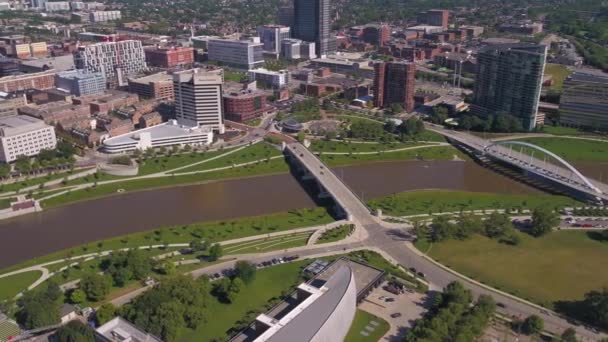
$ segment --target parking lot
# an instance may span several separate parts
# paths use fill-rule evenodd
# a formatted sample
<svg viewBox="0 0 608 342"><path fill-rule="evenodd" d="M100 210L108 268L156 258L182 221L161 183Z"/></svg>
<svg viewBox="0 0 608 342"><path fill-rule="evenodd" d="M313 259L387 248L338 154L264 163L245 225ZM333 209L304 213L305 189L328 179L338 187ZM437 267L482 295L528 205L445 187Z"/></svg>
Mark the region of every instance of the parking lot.
<svg viewBox="0 0 608 342"><path fill-rule="evenodd" d="M430 299L427 295L413 292L408 292L398 295L389 292L384 289L385 283L381 286L372 291L368 297L360 304L359 308L384 319L390 324L390 329L382 339L382 341L402 341L406 330L410 328L415 320L422 317L430 305Z"/></svg>

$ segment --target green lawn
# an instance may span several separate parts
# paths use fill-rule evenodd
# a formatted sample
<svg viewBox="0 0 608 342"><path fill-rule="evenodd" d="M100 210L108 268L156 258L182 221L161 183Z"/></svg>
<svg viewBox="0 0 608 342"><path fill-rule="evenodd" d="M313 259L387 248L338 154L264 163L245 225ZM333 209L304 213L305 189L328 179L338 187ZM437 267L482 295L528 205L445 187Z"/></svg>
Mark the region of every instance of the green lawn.
<svg viewBox="0 0 608 342"><path fill-rule="evenodd" d="M339 166L352 165L385 161L414 160L452 160L456 156L463 159L466 158L460 151L450 146L429 146L431 147L394 152L380 152L376 154L366 155L334 155L322 154L321 159L330 166Z"/></svg>
<svg viewBox="0 0 608 342"><path fill-rule="evenodd" d="M520 139L524 141L543 147L570 162L591 162L608 161L608 142L593 141L576 139L560 138L554 137L556 138L532 138Z"/></svg>
<svg viewBox="0 0 608 342"><path fill-rule="evenodd" d="M114 195L118 194L118 190L127 191L137 191L147 189L185 185L200 184L208 181L255 176L288 172L288 166L283 159L276 159L268 162L264 161L257 164L206 173L183 175L134 180L128 180L75 191L71 191L63 195L51 198L42 202L44 208L50 208L75 202Z"/></svg>
<svg viewBox="0 0 608 342"><path fill-rule="evenodd" d="M3 198L5 199L0 199L0 209L5 209L10 207L10 203L15 201L17 199L13 198Z"/></svg>
<svg viewBox="0 0 608 342"><path fill-rule="evenodd" d="M155 229L150 231L132 234L95 242L57 252L41 257L32 259L1 271L0 274L14 270L62 258L106 250L111 250L129 247L156 245L168 243L188 243L195 239L204 239L214 242L293 229L330 223L334 220L323 207L312 209L303 209L267 215L232 220L196 223L186 225Z"/></svg>
<svg viewBox="0 0 608 342"><path fill-rule="evenodd" d="M275 266L258 270L254 281L242 289L234 303L230 304L222 303L212 296L207 310L213 315L206 322L198 326L196 330L184 329L178 336L177 341L209 341L226 339L229 330L244 318L248 325L258 314L266 311L272 299L278 300L285 293L301 282L301 269L310 261L299 261Z"/></svg>
<svg viewBox="0 0 608 342"><path fill-rule="evenodd" d="M350 225L344 225L328 230L321 234L319 238L316 243L319 244L333 242L342 240L349 236L353 232L354 227Z"/></svg>
<svg viewBox="0 0 608 342"><path fill-rule="evenodd" d="M345 339L345 342L375 342L379 341L389 329L389 324L383 319L359 309L356 312L355 317L348 333ZM361 334L362 330L369 334L368 336ZM366 329L366 327L373 328L373 331ZM373 320L377 325L371 323Z"/></svg>
<svg viewBox="0 0 608 342"><path fill-rule="evenodd" d="M337 141L313 140L310 149L316 152L337 152L342 153L355 152L373 152L393 150L412 147L426 145L423 143L413 143L415 142L406 143L396 142L388 144L374 143L368 143Z"/></svg>
<svg viewBox="0 0 608 342"><path fill-rule="evenodd" d="M303 246L306 244L312 232L304 232L302 233L297 233L252 241L224 246L223 250L225 255L234 254L257 253L262 253L271 251Z"/></svg>
<svg viewBox="0 0 608 342"><path fill-rule="evenodd" d="M224 69L224 77L225 81L240 82L244 79L248 78L247 77L247 75L245 72L241 72L233 71L226 69Z"/></svg>
<svg viewBox="0 0 608 342"><path fill-rule="evenodd" d="M398 216L402 216L420 214L427 214L433 212L448 212L487 209L534 208L543 205L547 205L553 207L562 207L576 205L580 205L581 203L567 197L561 196L540 194L530 195L520 195L484 193L457 191L414 191L408 192L398 193L384 197L373 199L368 202L369 206L374 209L381 208L384 214Z"/></svg>
<svg viewBox="0 0 608 342"><path fill-rule="evenodd" d="M80 170L70 171L66 171L59 173L55 173L48 175L40 177L32 178L14 183L8 184L4 184L0 185L0 192L18 191L23 188L42 184L54 180L63 178L79 172L85 171L87 169L82 169Z"/></svg>
<svg viewBox="0 0 608 342"><path fill-rule="evenodd" d="M33 283L41 276L41 272L37 271L32 271L2 278L0 278L0 301L13 298L15 296L20 292L24 291L27 287Z"/></svg>
<svg viewBox="0 0 608 342"><path fill-rule="evenodd" d="M601 242L591 239L586 232L572 231L558 231L540 238L534 238L522 233L518 233L522 240L519 246L510 246L485 237L477 235L465 241L449 240L445 242L433 244L429 253L434 259L464 274L494 287L514 294L520 297L551 307L553 302L560 300L580 300L586 292L608 286L608 272L604 272L608 255L608 242Z"/></svg>
<svg viewBox="0 0 608 342"><path fill-rule="evenodd" d="M552 76L554 83L549 89L558 91L562 91L564 80L572 73L564 65L548 63L545 67L545 74Z"/></svg>
<svg viewBox="0 0 608 342"><path fill-rule="evenodd" d="M179 170L176 174L187 172L196 171L207 170L229 166L236 164L240 164L268 158L275 156L280 156L282 152L264 141L245 148L239 151L205 163Z"/></svg>
<svg viewBox="0 0 608 342"><path fill-rule="evenodd" d="M221 155L230 151L231 150L217 150L219 151L199 152L195 152L171 155L172 156L157 156L157 157L144 160L140 166L138 175L144 175L168 171L180 167L185 166ZM201 165L207 165L205 163Z"/></svg>

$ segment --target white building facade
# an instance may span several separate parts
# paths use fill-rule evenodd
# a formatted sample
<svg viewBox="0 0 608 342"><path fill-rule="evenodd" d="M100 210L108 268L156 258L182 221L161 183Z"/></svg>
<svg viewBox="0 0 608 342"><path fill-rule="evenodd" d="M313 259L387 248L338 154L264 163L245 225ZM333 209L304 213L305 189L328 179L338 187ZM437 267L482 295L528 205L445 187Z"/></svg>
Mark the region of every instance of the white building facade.
<svg viewBox="0 0 608 342"><path fill-rule="evenodd" d="M121 12L116 10L112 10L114 11L94 11L90 13L89 14L89 21L93 23L112 21L121 19Z"/></svg>
<svg viewBox="0 0 608 342"><path fill-rule="evenodd" d="M287 70L273 71L268 70L263 68L257 68L259 69L248 70L248 77L250 82L256 81L261 83L267 87L271 87L275 89L278 89L286 86L289 80L289 74Z"/></svg>
<svg viewBox="0 0 608 342"><path fill-rule="evenodd" d="M223 81L223 70L219 69L213 70L193 69L174 74L173 82L174 86L175 106L176 117L179 123L187 126L196 127L206 127L219 132L220 134L224 133Z"/></svg>
<svg viewBox="0 0 608 342"><path fill-rule="evenodd" d="M280 56L285 59L289 60L304 59L312 59L316 58L316 46L314 42L307 42L297 39L285 39L281 41L281 49Z"/></svg>
<svg viewBox="0 0 608 342"><path fill-rule="evenodd" d="M62 11L69 11L70 9L70 3L65 1L61 1L57 2L45 2L44 5L44 9L49 12Z"/></svg>
<svg viewBox="0 0 608 342"><path fill-rule="evenodd" d="M20 155L30 156L34 156L44 149L54 149L57 143L54 128L46 124L41 120L28 116L11 116L0 119L0 161L6 163L15 161Z"/></svg>
<svg viewBox="0 0 608 342"><path fill-rule="evenodd" d="M208 60L220 62L226 65L232 66L237 68L250 69L264 65L263 49L263 45L258 37L247 40L210 39L208 42Z"/></svg>
<svg viewBox="0 0 608 342"><path fill-rule="evenodd" d="M79 47L78 51L74 53L74 61L77 69L83 69L88 72L100 72L111 85L125 86L128 84L127 77L135 76L141 73L147 69L144 50L141 41L131 40L114 42L103 42Z"/></svg>

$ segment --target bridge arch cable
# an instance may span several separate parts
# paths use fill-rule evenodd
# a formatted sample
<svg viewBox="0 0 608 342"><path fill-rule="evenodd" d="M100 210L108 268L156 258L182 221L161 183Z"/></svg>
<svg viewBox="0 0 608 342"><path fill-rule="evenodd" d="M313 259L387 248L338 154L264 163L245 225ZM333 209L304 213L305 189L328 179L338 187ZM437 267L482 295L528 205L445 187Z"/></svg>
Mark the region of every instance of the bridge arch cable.
<svg viewBox="0 0 608 342"><path fill-rule="evenodd" d="M483 148L483 152L487 153L492 151L492 147L515 145L526 147L534 150L539 151L553 158L560 164L565 167L570 171L588 187L596 192L601 194L602 192L599 188L592 183L592 182L573 166L565 160L556 154L544 148L530 143L519 141L499 141L488 145Z"/></svg>

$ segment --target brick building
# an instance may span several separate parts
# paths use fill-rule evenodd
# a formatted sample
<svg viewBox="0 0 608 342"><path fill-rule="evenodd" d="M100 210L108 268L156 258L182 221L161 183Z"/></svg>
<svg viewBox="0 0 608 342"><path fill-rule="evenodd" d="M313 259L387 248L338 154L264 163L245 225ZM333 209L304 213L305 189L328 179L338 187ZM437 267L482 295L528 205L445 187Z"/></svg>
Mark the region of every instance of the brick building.
<svg viewBox="0 0 608 342"><path fill-rule="evenodd" d="M374 105L379 108L387 108L394 104L398 104L402 106L405 111L410 112L414 110L415 78L415 73L416 69L414 63L406 62L385 62L383 63L378 63L374 65Z"/></svg>
<svg viewBox="0 0 608 342"><path fill-rule="evenodd" d="M223 99L224 103L225 119L238 122L242 122L263 116L266 113L272 110L272 107L267 104L266 93L258 90L243 90L243 91L224 94Z"/></svg>
<svg viewBox="0 0 608 342"><path fill-rule="evenodd" d="M164 68L169 68L186 65L191 65L194 61L194 49L187 47L172 47L168 48L160 47L145 48L146 61L149 65Z"/></svg>
<svg viewBox="0 0 608 342"><path fill-rule="evenodd" d="M139 127L140 129L155 126L160 124L163 122L161 114L157 112L153 112L144 115L139 118Z"/></svg>
<svg viewBox="0 0 608 342"><path fill-rule="evenodd" d="M142 98L153 98L160 101L174 101L173 76L164 72L159 73L139 78L130 78L128 81L129 87L129 91L137 94Z"/></svg>
<svg viewBox="0 0 608 342"><path fill-rule="evenodd" d="M48 71L31 74L16 75L0 78L0 91L8 93L18 91L30 89L37 89L42 90L55 87L55 72L51 70Z"/></svg>

